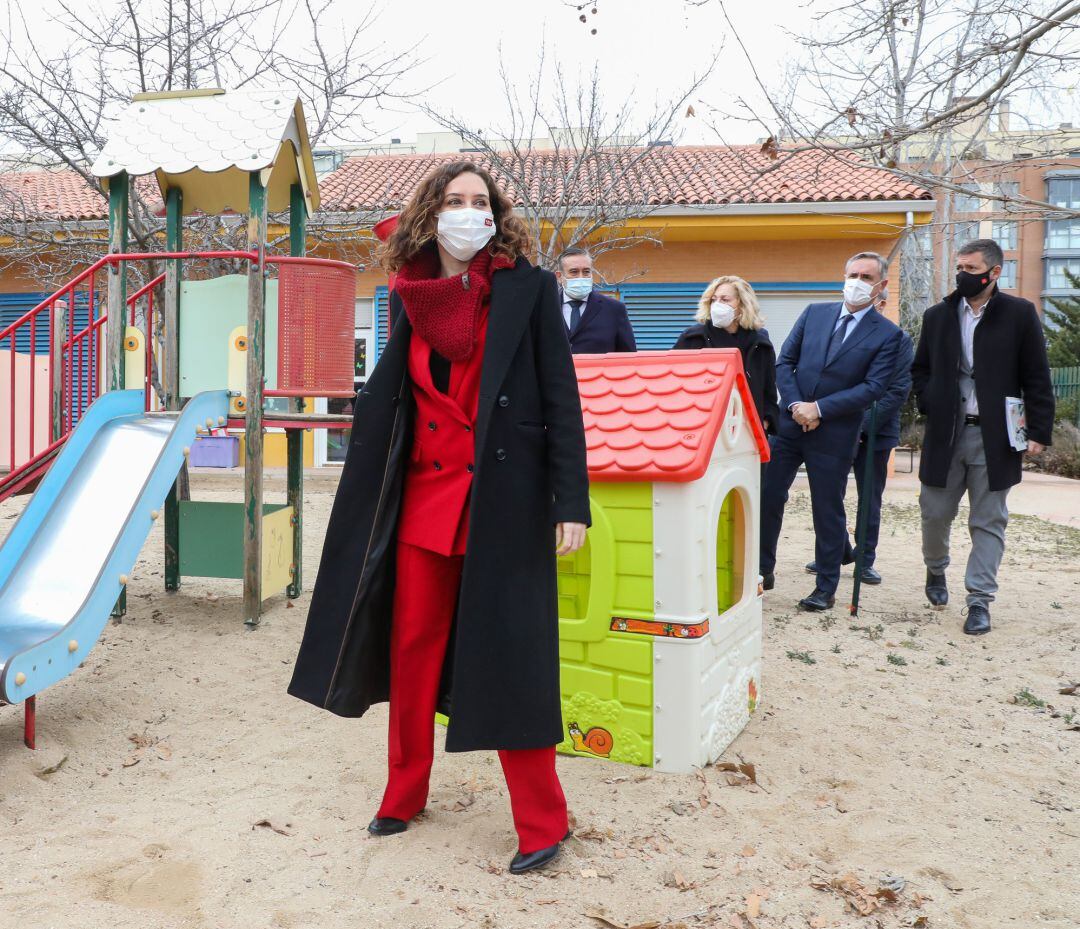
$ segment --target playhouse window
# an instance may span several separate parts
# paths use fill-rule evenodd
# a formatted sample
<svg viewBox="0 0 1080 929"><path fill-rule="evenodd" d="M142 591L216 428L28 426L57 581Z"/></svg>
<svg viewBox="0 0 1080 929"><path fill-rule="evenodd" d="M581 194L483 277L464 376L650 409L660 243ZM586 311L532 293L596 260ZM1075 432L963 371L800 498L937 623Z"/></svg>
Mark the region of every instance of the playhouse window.
<svg viewBox="0 0 1080 929"><path fill-rule="evenodd" d="M743 597L744 585L747 523L742 494L734 488L725 497L718 520L716 544L717 612L720 616L740 601Z"/></svg>
<svg viewBox="0 0 1080 929"><path fill-rule="evenodd" d="M558 590L559 616L563 619L583 620L587 613L591 581L591 543L588 538L585 544L577 553L558 559Z"/></svg>

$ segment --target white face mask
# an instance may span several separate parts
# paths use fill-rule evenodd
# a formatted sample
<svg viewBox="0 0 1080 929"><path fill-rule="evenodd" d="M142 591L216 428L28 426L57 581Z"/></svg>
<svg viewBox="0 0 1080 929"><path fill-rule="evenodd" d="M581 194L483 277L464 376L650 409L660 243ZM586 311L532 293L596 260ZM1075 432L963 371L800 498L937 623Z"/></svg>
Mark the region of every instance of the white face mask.
<svg viewBox="0 0 1080 929"><path fill-rule="evenodd" d="M729 304L715 300L711 302L711 310L710 312L712 325L717 328L726 328L734 322L735 318L735 309Z"/></svg>
<svg viewBox="0 0 1080 929"><path fill-rule="evenodd" d="M469 261L491 240L496 230L492 212L472 208L449 209L437 214L437 240L450 255L461 261Z"/></svg>
<svg viewBox="0 0 1080 929"><path fill-rule="evenodd" d="M853 309L860 310L869 305L872 299L873 286L858 278L847 278L844 283L843 294L844 302Z"/></svg>

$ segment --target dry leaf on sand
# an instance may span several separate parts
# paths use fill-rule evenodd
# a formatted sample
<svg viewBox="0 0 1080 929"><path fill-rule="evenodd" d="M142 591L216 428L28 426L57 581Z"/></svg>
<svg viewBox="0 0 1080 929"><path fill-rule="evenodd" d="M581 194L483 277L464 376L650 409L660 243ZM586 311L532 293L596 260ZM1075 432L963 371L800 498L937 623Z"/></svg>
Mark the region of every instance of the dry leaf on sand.
<svg viewBox="0 0 1080 929"><path fill-rule="evenodd" d="M665 886L677 888L681 891L685 891L694 888L696 884L688 880L682 872L677 869L675 869L665 874L664 881Z"/></svg>
<svg viewBox="0 0 1080 929"><path fill-rule="evenodd" d="M282 826L275 823L269 819L264 818L254 823L251 829L262 828L267 828L281 835L288 836L292 836L295 830L291 829L291 823L286 823Z"/></svg>
<svg viewBox="0 0 1080 929"><path fill-rule="evenodd" d="M634 923L629 923L615 919L599 909L595 909L584 912L586 917L597 921L601 924L609 929L658 929L661 925L660 920L648 920L644 922Z"/></svg>
<svg viewBox="0 0 1080 929"><path fill-rule="evenodd" d="M57 762L42 769L40 771L34 772L37 777L41 779L46 779L57 772L65 765L68 760L68 756L64 755Z"/></svg>
<svg viewBox="0 0 1080 929"><path fill-rule="evenodd" d="M815 876L811 881L811 886L816 889L835 892L860 916L869 916L887 904L897 903L898 893L886 887L868 888L851 872L838 877Z"/></svg>

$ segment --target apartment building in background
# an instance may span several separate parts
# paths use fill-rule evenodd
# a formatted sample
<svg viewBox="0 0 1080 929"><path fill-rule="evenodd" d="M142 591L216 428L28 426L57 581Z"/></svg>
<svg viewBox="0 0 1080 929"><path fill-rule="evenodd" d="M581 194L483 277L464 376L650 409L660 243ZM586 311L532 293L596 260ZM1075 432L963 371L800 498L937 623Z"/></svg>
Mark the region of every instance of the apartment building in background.
<svg viewBox="0 0 1080 929"><path fill-rule="evenodd" d="M956 246L975 238L994 238L1006 252L1000 287L1031 301L1042 311L1051 297L1080 296L1066 276L1066 270L1080 277L1080 130L1066 122L1053 129L1018 126L1006 100L989 119L976 117L953 131L953 137L937 138L933 142L916 138L904 144L901 166L925 164L925 158L938 156L934 171L939 174L953 150L967 156L955 163L952 174L957 190L935 189L936 207L933 224L916 230L918 251L925 257L931 302L952 289ZM1017 200L1048 204L1040 208L1027 208Z"/></svg>

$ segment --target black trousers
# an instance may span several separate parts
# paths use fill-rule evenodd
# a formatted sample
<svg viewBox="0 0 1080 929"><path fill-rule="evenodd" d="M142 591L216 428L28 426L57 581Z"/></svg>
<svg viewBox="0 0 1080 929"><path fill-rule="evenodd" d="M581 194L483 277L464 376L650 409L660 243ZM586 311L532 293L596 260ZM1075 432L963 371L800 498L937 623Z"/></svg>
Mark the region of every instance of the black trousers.
<svg viewBox="0 0 1080 929"><path fill-rule="evenodd" d="M851 459L807 450L800 438L775 435L770 438L771 457L766 470L761 522L760 568L762 574L774 573L778 543L789 490L801 465L805 462L810 489L811 506L815 538L815 560L818 566L818 587L828 594L834 593L838 584L843 550L848 543L844 505L844 497Z"/></svg>

